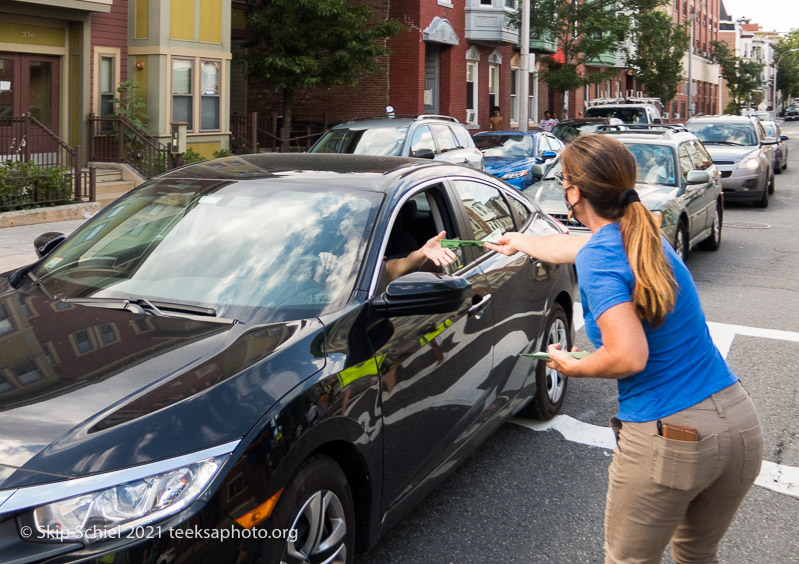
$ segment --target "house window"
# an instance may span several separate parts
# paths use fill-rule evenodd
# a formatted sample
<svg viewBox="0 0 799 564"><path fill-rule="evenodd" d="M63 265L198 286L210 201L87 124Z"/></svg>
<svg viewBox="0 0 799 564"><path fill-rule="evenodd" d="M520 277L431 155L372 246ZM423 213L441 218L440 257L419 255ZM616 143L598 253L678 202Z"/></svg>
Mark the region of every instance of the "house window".
<svg viewBox="0 0 799 564"><path fill-rule="evenodd" d="M516 7L516 0L505 0L505 6L506 8L515 9Z"/></svg>
<svg viewBox="0 0 799 564"><path fill-rule="evenodd" d="M193 77L193 60L172 58L172 121L177 122L184 122L188 123L187 130L193 131L193 91L192 87Z"/></svg>
<svg viewBox="0 0 799 564"><path fill-rule="evenodd" d="M480 0L480 4L486 6L491 6L493 2L493 0Z"/></svg>
<svg viewBox="0 0 799 564"><path fill-rule="evenodd" d="M491 112L495 106L499 106L500 97L499 96L499 65L490 64L489 67L489 112Z"/></svg>
<svg viewBox="0 0 799 564"><path fill-rule="evenodd" d="M218 130L220 127L220 75L221 61L217 61L201 60L201 130Z"/></svg>
<svg viewBox="0 0 799 564"><path fill-rule="evenodd" d="M104 117L111 116L115 113L113 100L116 98L115 87L116 82L115 77L115 57L107 56L100 56L100 77L99 100L99 116Z"/></svg>
<svg viewBox="0 0 799 564"><path fill-rule="evenodd" d="M478 72L478 63L473 61L467 62L466 84L467 88L466 97L466 106L467 114L466 118L467 124L477 125L477 112L478 106L477 102Z"/></svg>
<svg viewBox="0 0 799 564"><path fill-rule="evenodd" d="M536 86L537 76L532 72L528 74L528 122L536 122L538 113L536 107L536 101L535 97L536 93Z"/></svg>

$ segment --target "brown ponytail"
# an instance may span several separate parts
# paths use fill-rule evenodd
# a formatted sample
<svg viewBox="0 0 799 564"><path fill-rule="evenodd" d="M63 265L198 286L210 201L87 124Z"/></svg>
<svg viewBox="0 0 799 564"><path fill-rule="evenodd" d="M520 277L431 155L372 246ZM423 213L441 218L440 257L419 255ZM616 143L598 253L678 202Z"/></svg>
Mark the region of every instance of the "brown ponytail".
<svg viewBox="0 0 799 564"><path fill-rule="evenodd" d="M633 302L638 317L649 321L655 327L659 326L674 307L676 300L676 283L672 269L663 251L660 229L653 216L640 201L627 202L626 191L635 188L637 169L635 158L623 144L607 135L586 135L578 138L571 142L562 153L560 158L569 183L577 187L582 197L586 199L600 217L613 221L620 220L621 235L625 251L635 279Z"/></svg>

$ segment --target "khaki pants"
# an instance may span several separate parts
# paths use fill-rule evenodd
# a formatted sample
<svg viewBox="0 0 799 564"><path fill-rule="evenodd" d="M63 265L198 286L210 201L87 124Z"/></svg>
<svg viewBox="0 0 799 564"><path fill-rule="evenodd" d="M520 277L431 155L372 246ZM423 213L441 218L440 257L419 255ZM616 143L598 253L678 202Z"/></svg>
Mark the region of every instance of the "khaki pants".
<svg viewBox="0 0 799 564"><path fill-rule="evenodd" d="M659 436L656 421L639 423L610 421L618 440L610 468L605 517L605 563L641 563L660 562L667 544L671 539L673 559L678 563L718 563L718 547L738 508L759 472L763 453L763 442L760 424L751 399L741 384L737 382L696 405L663 419L663 423L671 423L695 427L699 434L699 442L676 441Z"/></svg>

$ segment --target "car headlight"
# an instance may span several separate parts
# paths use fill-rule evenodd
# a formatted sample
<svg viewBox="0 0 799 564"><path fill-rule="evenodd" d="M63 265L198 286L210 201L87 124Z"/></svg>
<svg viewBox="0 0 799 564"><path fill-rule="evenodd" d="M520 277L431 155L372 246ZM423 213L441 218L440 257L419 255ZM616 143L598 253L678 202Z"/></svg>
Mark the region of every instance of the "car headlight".
<svg viewBox="0 0 799 564"><path fill-rule="evenodd" d="M737 168L745 168L749 170L755 170L760 167L760 162L759 158L755 156L756 157L748 157L741 160Z"/></svg>
<svg viewBox="0 0 799 564"><path fill-rule="evenodd" d="M126 531L176 513L194 501L216 474L226 458L222 456L205 460L167 472L88 494L78 496L36 508L32 514L38 538L52 538L60 541L83 540L90 542L112 536L117 537Z"/></svg>
<svg viewBox="0 0 799 564"><path fill-rule="evenodd" d="M526 175L531 171L525 170L515 171L506 173L501 176L501 178L506 180L519 178Z"/></svg>

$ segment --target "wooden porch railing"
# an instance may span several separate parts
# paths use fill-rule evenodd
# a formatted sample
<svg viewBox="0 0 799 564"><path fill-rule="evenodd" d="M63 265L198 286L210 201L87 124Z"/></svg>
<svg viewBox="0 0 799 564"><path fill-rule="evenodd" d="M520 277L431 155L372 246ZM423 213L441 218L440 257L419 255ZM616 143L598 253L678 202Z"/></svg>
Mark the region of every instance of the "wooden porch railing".
<svg viewBox="0 0 799 564"><path fill-rule="evenodd" d="M63 141L53 132L30 114L0 117L0 192L0 210L82 200L95 201L96 185L93 170L82 170L82 155L80 146L72 147Z"/></svg>
<svg viewBox="0 0 799 564"><path fill-rule="evenodd" d="M243 154L256 152L263 150L280 152L287 151L307 151L319 137L327 131L330 125L326 111L322 116L311 116L301 115L293 116L290 135L286 138L281 138L282 117L275 112L265 114L253 113L245 115L232 115L230 120L231 138L231 152L235 154Z"/></svg>
<svg viewBox="0 0 799 564"><path fill-rule="evenodd" d="M101 117L90 113L88 118L89 126L89 160L93 162L121 162L129 164L147 179L167 171L171 168L169 148L153 136L140 131L122 116L111 116Z"/></svg>

